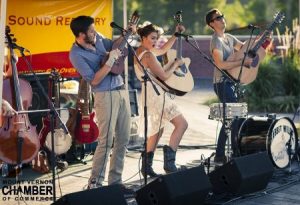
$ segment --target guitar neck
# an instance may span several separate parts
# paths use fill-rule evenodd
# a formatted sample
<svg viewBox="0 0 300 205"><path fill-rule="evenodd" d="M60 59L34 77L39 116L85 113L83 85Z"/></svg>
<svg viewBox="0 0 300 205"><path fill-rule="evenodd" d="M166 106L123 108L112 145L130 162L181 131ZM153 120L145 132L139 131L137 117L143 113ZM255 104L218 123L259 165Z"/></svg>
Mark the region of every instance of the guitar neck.
<svg viewBox="0 0 300 205"><path fill-rule="evenodd" d="M124 37L123 38L125 39L123 39L118 47L119 50L123 50L125 48L127 41L127 40L132 33L132 31L130 30L127 32L126 33Z"/></svg>
<svg viewBox="0 0 300 205"><path fill-rule="evenodd" d="M269 36L270 32L271 31L266 30L258 41L252 49L252 51L256 53L261 46L265 41L267 37L268 34Z"/></svg>
<svg viewBox="0 0 300 205"><path fill-rule="evenodd" d="M177 40L177 47L176 51L177 49L176 57L177 59L181 59L182 57L182 38L180 35Z"/></svg>
<svg viewBox="0 0 300 205"><path fill-rule="evenodd" d="M89 109L90 93L90 87L88 82L82 79L81 78L80 87L80 92L79 97L81 100L81 112L83 116L85 116L89 115Z"/></svg>
<svg viewBox="0 0 300 205"><path fill-rule="evenodd" d="M256 53L261 46L265 41L267 37L272 31L278 22L276 21L274 21L264 32L263 34L255 45L251 50L251 52Z"/></svg>

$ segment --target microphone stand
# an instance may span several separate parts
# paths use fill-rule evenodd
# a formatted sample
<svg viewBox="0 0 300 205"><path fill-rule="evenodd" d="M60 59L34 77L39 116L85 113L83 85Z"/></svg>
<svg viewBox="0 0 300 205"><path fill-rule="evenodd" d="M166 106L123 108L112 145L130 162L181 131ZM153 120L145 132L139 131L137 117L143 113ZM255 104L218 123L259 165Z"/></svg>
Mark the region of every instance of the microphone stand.
<svg viewBox="0 0 300 205"><path fill-rule="evenodd" d="M208 57L205 53L200 50L198 46L196 46L189 41L189 37L192 37L188 35L184 36L184 37L187 43L191 46L206 60L212 65L219 71L220 71L225 78L226 82L228 80L233 83L236 88L237 83L235 79L226 72L218 67L213 61L210 57ZM223 92L223 98L222 102L223 106L223 114L222 118L224 127L225 134L227 134L228 140L227 151L229 160L231 157L230 145L231 143L231 136L229 136L229 132L231 133L230 127L232 122L227 122L226 115L226 109L225 96L225 92ZM225 86L224 89L225 91Z"/></svg>
<svg viewBox="0 0 300 205"><path fill-rule="evenodd" d="M55 172L56 162L55 158L56 158L54 150L54 120L57 119L58 119L60 126L64 131L65 135L69 133L67 128L65 124L62 121L57 110L57 108L56 110L54 104L49 98L49 97L46 92L40 81L36 75L37 74L33 71L31 63L28 60L24 54L24 50L20 48L20 52L27 65L34 77L35 81L36 81L39 88L42 92L42 93L46 100L47 99L49 107L50 107L50 119L51 141L51 150L52 148L51 155L51 160L52 164L51 168L52 174L53 197L53 202L57 201L56 200L56 195L55 176Z"/></svg>
<svg viewBox="0 0 300 205"><path fill-rule="evenodd" d="M235 88L236 96L237 94L238 102L239 102L242 95L241 92L242 94L240 87L241 89L240 77L241 79L243 69L244 67L244 63L246 58L249 54L248 51L249 53L250 44L252 40L253 33L256 28L252 26L249 40L249 44L248 42L246 50L244 53L244 55L242 61L240 70L237 81ZM251 69L250 67L249 69Z"/></svg>
<svg viewBox="0 0 300 205"><path fill-rule="evenodd" d="M149 81L157 95L161 95L150 77L148 72L145 68L143 64L141 62L132 46L130 45L126 38L123 39L125 39L128 46L131 50L134 55L135 59L136 58L139 65L142 69L144 76L142 77L144 84L143 82L144 88L144 138L145 136L144 143L144 152L143 150L144 156L144 168L145 174L144 181L144 185L147 185L147 165L146 167L147 161L147 140L148 126L148 122L147 103L147 82Z"/></svg>
<svg viewBox="0 0 300 205"><path fill-rule="evenodd" d="M233 83L234 83L235 86L236 84L236 80L229 75L223 70L218 67L213 61L210 57L207 56L204 52L199 49L200 48L196 46L190 42L188 38L192 36L184 36L185 39L187 43L191 46L206 60L211 64L225 76Z"/></svg>

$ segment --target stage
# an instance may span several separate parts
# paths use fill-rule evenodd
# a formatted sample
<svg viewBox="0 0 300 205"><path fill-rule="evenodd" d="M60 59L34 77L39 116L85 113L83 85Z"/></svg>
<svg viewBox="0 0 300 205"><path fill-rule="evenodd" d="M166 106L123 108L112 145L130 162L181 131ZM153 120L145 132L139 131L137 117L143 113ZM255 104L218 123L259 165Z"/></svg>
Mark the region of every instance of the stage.
<svg viewBox="0 0 300 205"><path fill-rule="evenodd" d="M217 130L221 126L217 121L208 119L209 111L209 107L201 103L214 96L209 82L200 84L191 92L184 96L175 98L180 108L184 114L189 124L189 127L182 140L181 145L177 152L177 166L184 166L189 169L196 169L200 166L204 166L205 174L208 170L207 163L204 163L204 159L208 158L214 152ZM295 157L292 161L292 166L283 169L273 166L274 170L271 178L267 181L267 185L265 189L239 196L232 193L227 193L214 194L210 190L203 201L204 204L244 204L248 205L257 204L300 204L300 191L299 187L300 179L300 169L299 160ZM1 178L1 184L2 192L0 202L7 204L51 204L53 199L52 186L52 173L41 174L34 171L28 166L23 167L23 173L18 179L19 183L17 185L14 178ZM70 163L66 169L58 168L56 178L56 198L58 199L71 193L79 192L78 195L82 200L82 204L92 204L93 199L102 204L103 199L97 195L92 195L88 198L80 197L81 191L86 190L92 162L92 153L87 149L83 160L87 164L79 163ZM135 140L140 141L129 145L123 174L123 181L126 186L136 191L140 190L144 185L144 180L139 171L140 164L141 142L143 140L135 136ZM162 145L166 144L172 127L168 125L155 153L153 166L155 171L164 175L163 162ZM186 174L182 171L181 177L192 185L196 183L196 178L202 181L201 177L197 175L194 176ZM250 166L257 166L257 170L263 170L264 163L260 164L247 164L248 160L244 160L243 164ZM127 204L134 205L138 204L133 196L126 197ZM208 172L214 171L215 166L212 162ZM280 114L286 117L293 117L293 114ZM63 120L67 120L67 113L63 113ZM28 188L20 188L24 192L11 190L19 190L19 186ZM149 179L147 186L155 181ZM113 193L105 197L116 197ZM200 187L205 185L200 183L195 185ZM97 189L100 194L102 188ZM177 195L173 193L175 200ZM299 121L299 116L295 119ZM202 176L204 181L206 176ZM187 196L191 193L186 192ZM260 113L261 116L266 113Z"/></svg>

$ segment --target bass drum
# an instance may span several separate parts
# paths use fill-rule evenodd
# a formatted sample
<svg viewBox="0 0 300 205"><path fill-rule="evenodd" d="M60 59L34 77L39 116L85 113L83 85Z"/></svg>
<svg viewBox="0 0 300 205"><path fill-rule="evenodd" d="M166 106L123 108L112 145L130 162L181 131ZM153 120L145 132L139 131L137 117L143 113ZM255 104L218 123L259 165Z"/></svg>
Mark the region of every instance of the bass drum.
<svg viewBox="0 0 300 205"><path fill-rule="evenodd" d="M274 118L262 117L252 116L254 117L247 118L241 125L238 136L238 148L241 156L264 151L267 151L271 160L276 167L280 168L284 168L288 166L290 161L297 149L298 145L298 137L296 129L291 119L285 117L276 119Z"/></svg>

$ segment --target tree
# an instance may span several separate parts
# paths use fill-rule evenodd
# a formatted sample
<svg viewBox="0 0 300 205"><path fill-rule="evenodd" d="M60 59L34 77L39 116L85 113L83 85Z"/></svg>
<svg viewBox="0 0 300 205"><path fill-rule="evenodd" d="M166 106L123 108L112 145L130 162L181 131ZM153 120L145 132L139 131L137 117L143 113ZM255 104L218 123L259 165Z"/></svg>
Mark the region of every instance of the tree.
<svg viewBox="0 0 300 205"><path fill-rule="evenodd" d="M195 35L202 35L211 33L210 29L206 26L204 18L205 18L206 12L212 8L218 8L224 13L228 22L228 30L243 27L249 23L261 25L263 28L267 24L272 21L273 15L278 11L283 11L286 15L285 25L290 26L293 19L298 17L299 6L297 0L288 0L284 1L280 0L253 0L249 1L245 0L191 0L187 1L177 0L158 0L154 1L144 0L127 0L128 15L132 14L134 10L138 9L141 16L141 23L147 20L164 28L166 32L169 28L170 30L169 35L174 31L174 25L176 24L173 19L173 15L179 10L183 10L183 21L188 33ZM114 0L114 21L120 24L123 22L123 0ZM233 34L249 34L249 30L246 29L237 31ZM285 29L283 26L281 30Z"/></svg>

